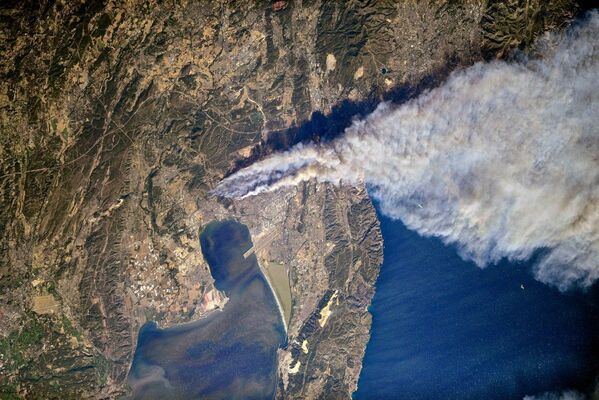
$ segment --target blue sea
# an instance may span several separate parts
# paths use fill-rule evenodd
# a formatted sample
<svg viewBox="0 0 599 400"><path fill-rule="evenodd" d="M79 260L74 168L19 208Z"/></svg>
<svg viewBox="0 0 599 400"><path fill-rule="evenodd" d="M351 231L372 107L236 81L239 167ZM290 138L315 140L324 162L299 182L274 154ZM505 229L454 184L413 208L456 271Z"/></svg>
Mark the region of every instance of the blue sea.
<svg viewBox="0 0 599 400"><path fill-rule="evenodd" d="M445 245L437 238L423 238L400 223L379 215L385 247L385 259L377 283L377 290L371 306L373 324L355 399L521 399L525 396L566 389L587 389L599 373L599 291L564 293L534 280L531 274L531 263L502 263L482 270L459 257L454 247ZM260 271L254 255L245 260L241 254L251 246L250 233L244 225L231 221L210 223L201 234L202 251L210 266L217 288L224 291L230 299L222 311L218 311L199 321L167 329L148 323L140 331L137 348L129 377L133 398L145 399L232 398L272 398L276 383L276 350L285 343L284 331L273 295Z"/></svg>
<svg viewBox="0 0 599 400"><path fill-rule="evenodd" d="M229 299L222 311L215 311L199 321L161 330L155 323L145 324L139 332L138 344L128 379L133 399L195 399L199 398L230 399L268 399L274 396L276 384L276 350L285 343L285 332L275 299L253 255L245 259L242 254L252 246L249 230L246 226L234 221L221 221L208 224L200 235L202 252L209 265L217 288L225 292Z"/></svg>
<svg viewBox="0 0 599 400"><path fill-rule="evenodd" d="M425 238L409 230L401 223L379 214L384 242L384 260L372 305L373 324L355 399L521 399L525 396L572 388L582 390L591 386L599 370L599 311L596 293L564 293L533 280L530 263L513 263L507 262L481 269L459 257L454 247L445 245L437 238Z"/></svg>

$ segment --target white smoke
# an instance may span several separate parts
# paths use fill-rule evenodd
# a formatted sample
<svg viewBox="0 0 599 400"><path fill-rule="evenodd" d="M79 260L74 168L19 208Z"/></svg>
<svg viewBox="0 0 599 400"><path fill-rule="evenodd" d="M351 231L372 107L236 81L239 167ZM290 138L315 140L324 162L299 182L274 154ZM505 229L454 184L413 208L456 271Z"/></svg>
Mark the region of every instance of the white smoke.
<svg viewBox="0 0 599 400"><path fill-rule="evenodd" d="M535 396L525 396L522 400L584 400L584 396L581 393L571 390L560 392L550 392Z"/></svg>
<svg viewBox="0 0 599 400"><path fill-rule="evenodd" d="M341 138L327 145L298 146L287 152L273 155L223 180L213 193L230 197L245 197L314 178L321 181L354 184L365 182L385 215L398 219L421 234L440 237L446 243L456 244L464 258L472 260L481 267L501 259L524 260L541 251L535 271L538 280L566 289L575 285L590 286L599 276L599 15L594 13L562 37L553 36L540 58L512 63L501 62L481 63L453 74L444 85L398 107L383 103L367 118L353 123Z"/></svg>

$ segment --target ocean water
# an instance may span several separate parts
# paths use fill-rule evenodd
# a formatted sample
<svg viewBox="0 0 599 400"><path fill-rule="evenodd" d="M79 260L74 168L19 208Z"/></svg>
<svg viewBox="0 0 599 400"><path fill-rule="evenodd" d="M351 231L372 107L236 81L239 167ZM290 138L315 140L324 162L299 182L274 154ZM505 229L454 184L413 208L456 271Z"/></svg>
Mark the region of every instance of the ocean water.
<svg viewBox="0 0 599 400"><path fill-rule="evenodd" d="M251 238L246 226L234 221L212 222L205 227L200 236L203 254L209 264L217 288L225 292L229 300L222 311L216 311L199 321L162 330L153 323L145 324L139 332L138 344L128 379L135 399L186 399L209 398L244 399L268 399L273 397L276 384L276 349L285 342L285 332L273 294L260 270L254 255L244 259L242 254L251 247Z"/></svg>
<svg viewBox="0 0 599 400"><path fill-rule="evenodd" d="M355 399L520 399L524 396L569 388L582 389L591 386L599 371L599 312L596 290L590 293L562 293L532 279L529 262L517 264L506 262L483 269L461 259L454 248L446 246L438 239L422 237L406 228L401 222L391 220L379 214L384 242L384 260L371 308L373 324Z"/></svg>

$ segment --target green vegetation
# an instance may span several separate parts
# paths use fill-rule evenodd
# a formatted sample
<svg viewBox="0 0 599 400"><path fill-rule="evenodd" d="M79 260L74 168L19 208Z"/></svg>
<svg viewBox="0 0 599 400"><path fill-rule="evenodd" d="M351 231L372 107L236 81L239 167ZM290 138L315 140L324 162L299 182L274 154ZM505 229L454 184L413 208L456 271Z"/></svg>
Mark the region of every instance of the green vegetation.
<svg viewBox="0 0 599 400"><path fill-rule="evenodd" d="M100 354L89 355L79 358L73 358L70 352L72 348L70 337L74 336L79 340L83 335L67 316L38 316L34 314L27 314L24 324L18 331L14 331L7 337L0 340L0 351L1 359L4 364L3 374L10 378L0 381L0 400L19 398L16 384L11 383L10 377L17 377L16 383L24 380L32 382L37 398L58 398L66 393L71 393L65 398L82 398L78 395L89 384L95 384L107 385L111 370L111 362ZM42 354L42 346L49 350ZM70 372L60 372L65 371L79 371L74 374ZM48 370L48 363L53 365Z"/></svg>
<svg viewBox="0 0 599 400"><path fill-rule="evenodd" d="M0 400L17 400L22 398L17 395L16 386L11 384L0 383Z"/></svg>
<svg viewBox="0 0 599 400"><path fill-rule="evenodd" d="M104 385L106 384L111 370L111 364L109 360L102 356L98 356L95 360L96 360L95 366L96 366L101 384Z"/></svg>
<svg viewBox="0 0 599 400"><path fill-rule="evenodd" d="M20 332L13 332L8 337L0 339L0 354L2 354L9 370L17 370L28 362L27 352L33 347L41 342L45 332L43 325L35 317L31 317L22 328Z"/></svg>
<svg viewBox="0 0 599 400"><path fill-rule="evenodd" d="M56 286L54 282L50 282L48 285L47 289L48 293L52 295L56 300L60 300L61 299L56 289Z"/></svg>
<svg viewBox="0 0 599 400"><path fill-rule="evenodd" d="M24 329L18 337L17 343L23 351L34 345L40 343L43 337L45 331L43 325L39 324L37 320L32 319L30 324L28 325L27 329Z"/></svg>
<svg viewBox="0 0 599 400"><path fill-rule="evenodd" d="M62 318L62 326L64 331L66 335L74 336L75 337L79 340L81 337L81 333L74 327L72 323L67 317L63 315Z"/></svg>

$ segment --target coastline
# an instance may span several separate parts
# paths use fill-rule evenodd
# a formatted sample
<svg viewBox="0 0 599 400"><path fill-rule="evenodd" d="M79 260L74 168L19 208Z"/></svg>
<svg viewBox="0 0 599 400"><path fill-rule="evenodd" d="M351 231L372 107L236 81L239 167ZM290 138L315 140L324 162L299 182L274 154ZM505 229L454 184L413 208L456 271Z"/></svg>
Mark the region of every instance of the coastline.
<svg viewBox="0 0 599 400"><path fill-rule="evenodd" d="M279 312L285 332L286 337L287 336L288 330L287 322L285 316L283 308L278 296L272 283L270 277L266 268L262 266L257 257L256 256L256 261L258 265L260 270L264 277L275 299Z"/></svg>
<svg viewBox="0 0 599 400"><path fill-rule="evenodd" d="M471 397L481 393L488 399L518 398L547 391L570 388L584 392L597 375L585 362L588 349L596 343L597 321L594 305L582 294L567 296L535 280L530 273L531 263L511 263L507 260L483 270L462 259L454 247L444 245L439 239L423 237L408 229L401 223L379 214L385 246L384 260L369 311L373 318L356 390L351 397L355 400L373 397L387 398L402 393L421 393L420 398L461 397L465 389L454 382L467 383ZM480 354L495 354L496 349L504 347L510 351L495 358L475 379L469 372L477 366ZM526 387L518 386L521 365L542 363L547 363L534 374L527 374ZM479 304L490 304L498 311L494 319L489 320L484 311L475 312ZM499 380L505 389L496 392L488 390L488 384ZM459 321L462 328L445 332L442 328ZM460 362L434 363L439 354L446 361L460 358ZM554 311L568 317L561 320L553 319ZM524 346L512 346L515 340L523 340ZM504 372L500 375L494 374L499 367ZM565 354L572 362L562 362ZM574 320L580 329L572 329ZM441 302L436 296L442 296L447 301ZM566 381L574 375L573 382Z"/></svg>

